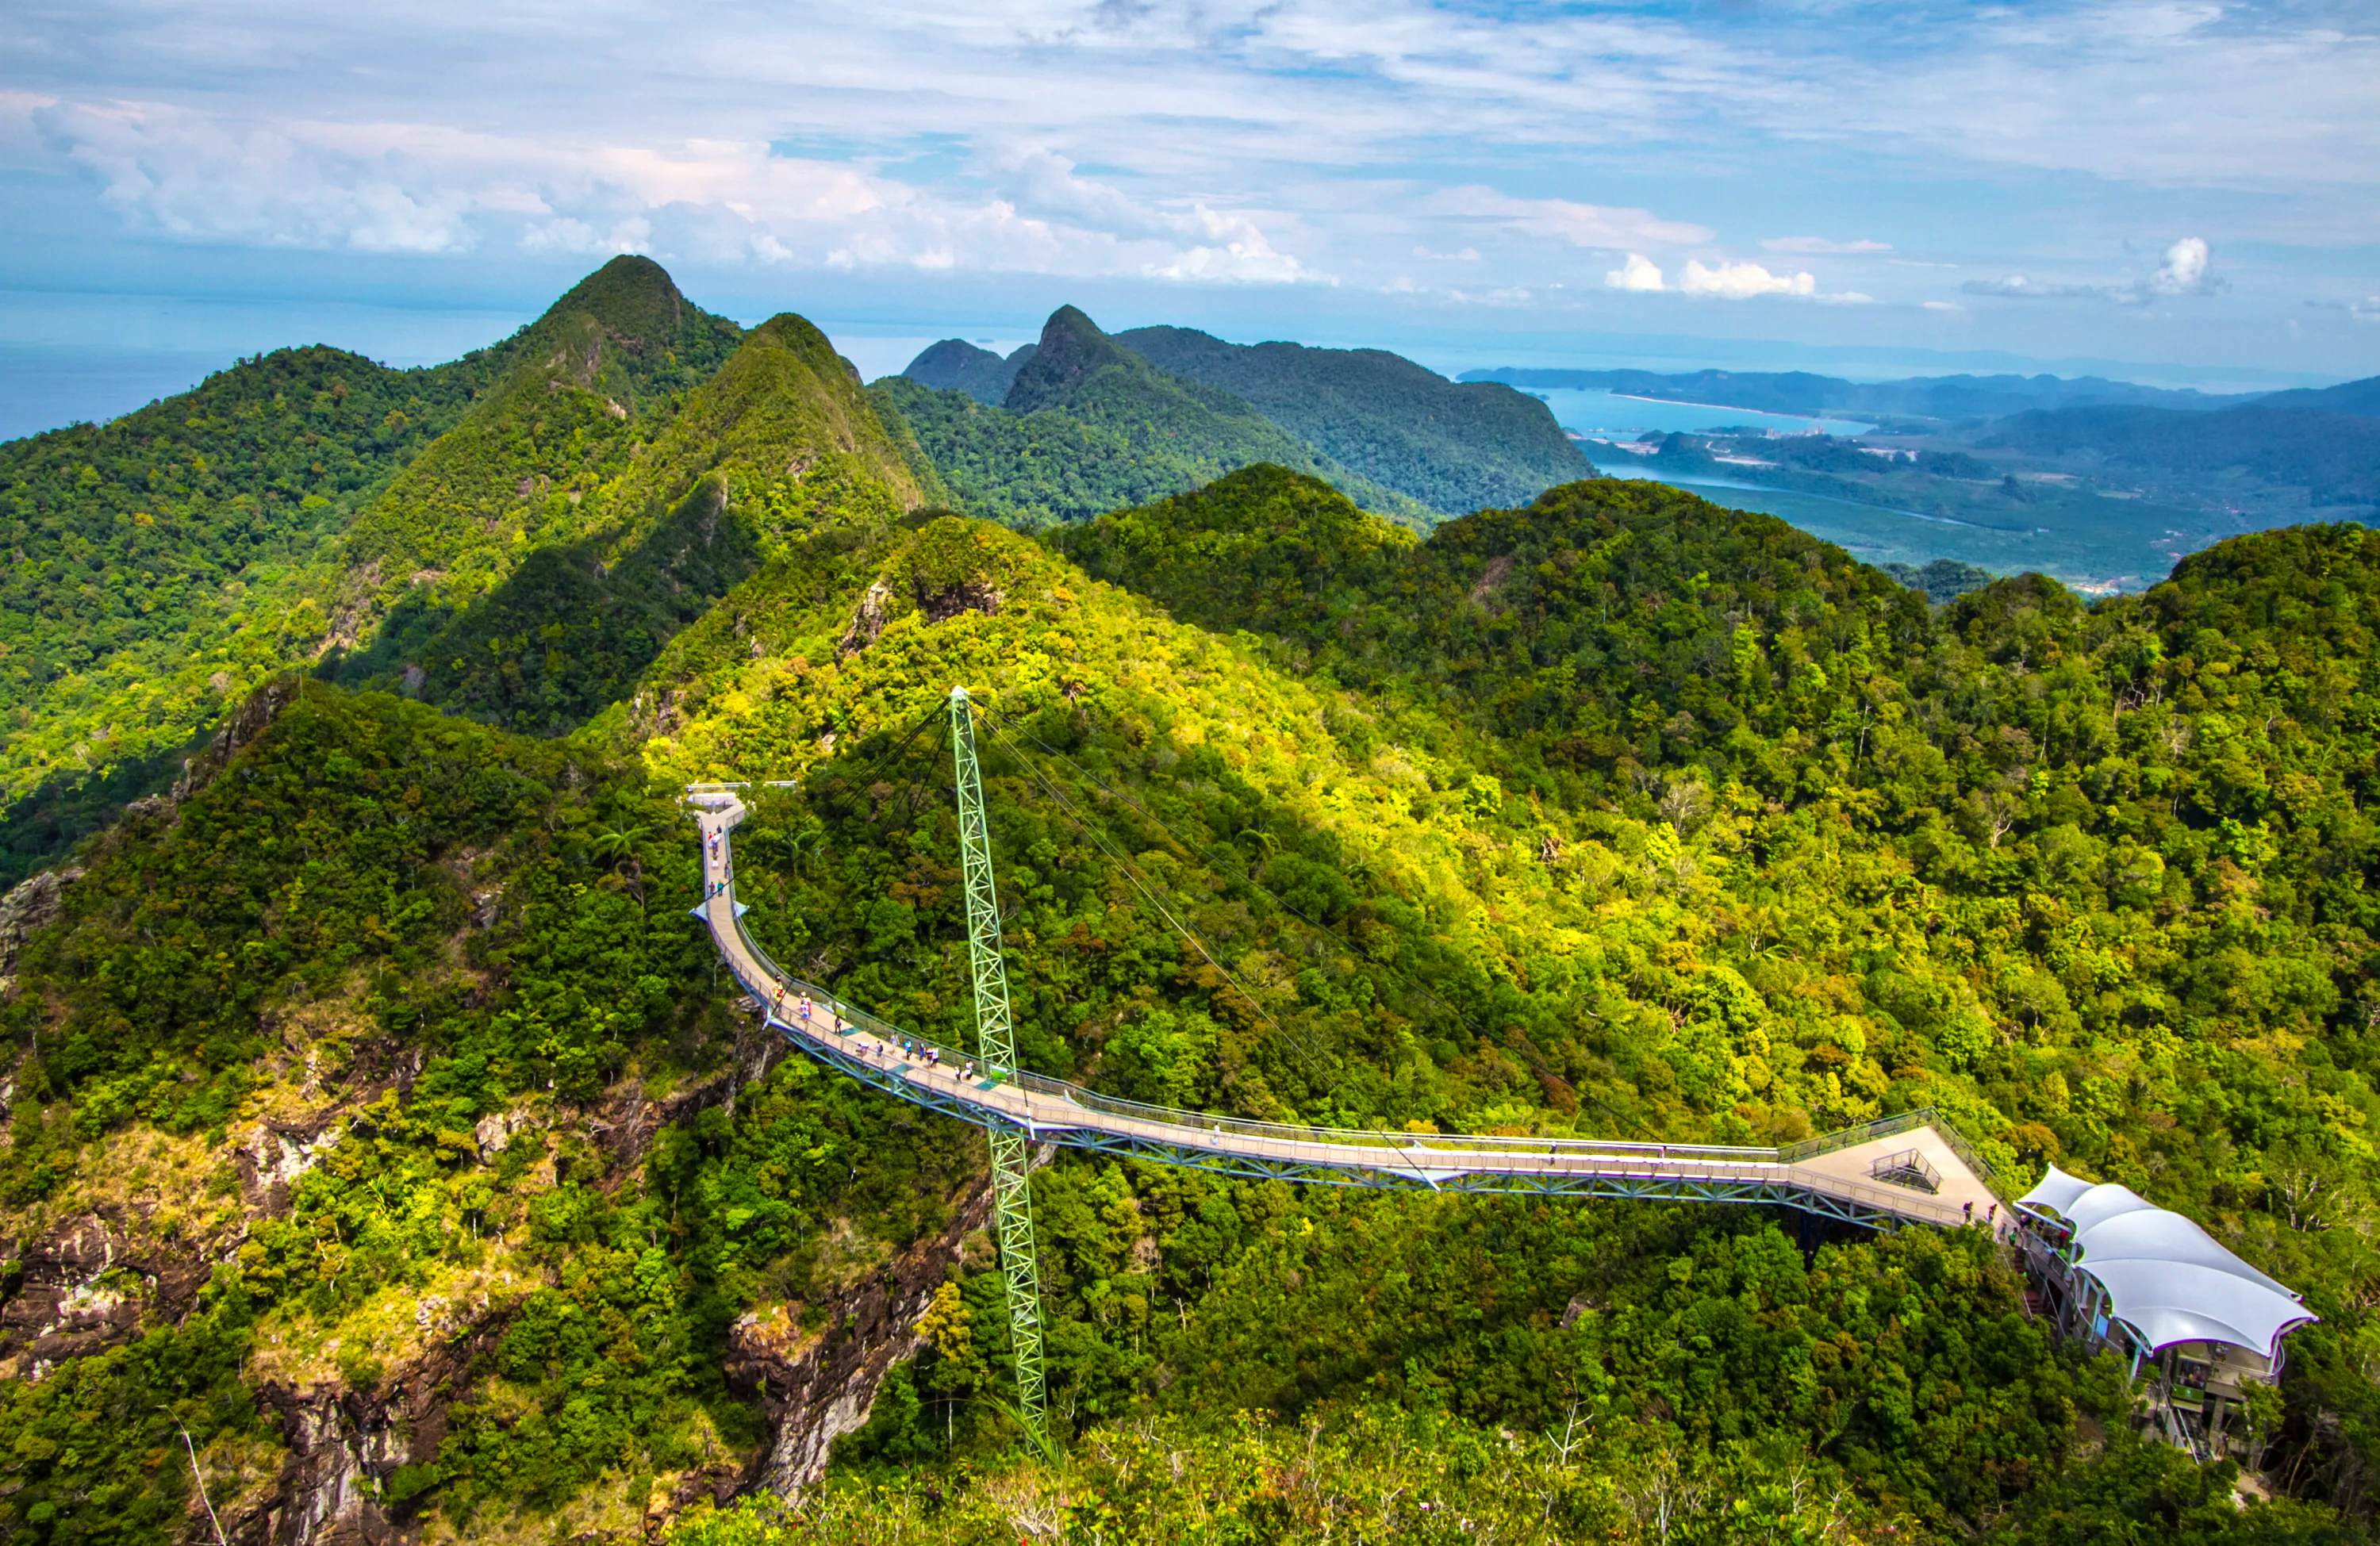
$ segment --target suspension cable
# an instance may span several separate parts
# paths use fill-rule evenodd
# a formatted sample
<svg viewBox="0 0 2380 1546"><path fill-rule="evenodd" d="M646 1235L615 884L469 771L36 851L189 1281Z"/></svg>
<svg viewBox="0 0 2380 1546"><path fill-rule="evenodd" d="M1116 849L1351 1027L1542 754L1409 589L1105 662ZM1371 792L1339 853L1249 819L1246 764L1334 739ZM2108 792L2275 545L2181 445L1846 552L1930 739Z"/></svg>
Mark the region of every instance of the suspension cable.
<svg viewBox="0 0 2380 1546"><path fill-rule="evenodd" d="M941 705L930 705L908 729L906 734L895 744L879 750L856 773L841 775L839 779L847 787L856 782L864 788L873 783L877 778L893 760L906 753L918 736L943 710ZM846 810L850 806L845 795Z"/></svg>
<svg viewBox="0 0 2380 1546"><path fill-rule="evenodd" d="M1130 795L1115 789L1038 736L1029 727L1007 716L992 716L988 709L986 715L1012 727L1050 756L1066 765L1093 786L1141 815L1185 852L1265 896L1280 908L1312 927L1342 940L1373 964L1390 972L1458 1020L1483 1041L1489 1041L1487 1032L1461 1008L1448 1001L1410 972L1378 956L1370 946L1340 927L1320 923L1255 878L1253 867L1243 864L1236 875L1220 864L1209 851L1182 837L1167 823ZM1591 1092L1571 1087L1608 1116L1644 1137L1652 1138L1651 1131ZM1556 1075L1523 1039L1522 1055L1540 1075Z"/></svg>
<svg viewBox="0 0 2380 1546"><path fill-rule="evenodd" d="M1009 738L996 716L985 716L994 736L1040 784L1072 823L1121 870L1138 893L1303 1057L1308 1077L1319 1080L1323 1093L1336 1097L1338 1081L1327 1067L1319 1066L1321 1054L1307 1044L1307 1038L1285 1026L1165 903L1129 859L1103 834L1079 814L1054 779Z"/></svg>

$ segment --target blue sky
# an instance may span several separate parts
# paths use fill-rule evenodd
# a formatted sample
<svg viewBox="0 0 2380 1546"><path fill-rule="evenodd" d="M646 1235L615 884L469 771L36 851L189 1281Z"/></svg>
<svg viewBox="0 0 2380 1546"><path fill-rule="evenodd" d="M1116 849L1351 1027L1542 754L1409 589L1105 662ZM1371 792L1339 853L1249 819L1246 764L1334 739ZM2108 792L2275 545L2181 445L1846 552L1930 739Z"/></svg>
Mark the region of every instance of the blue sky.
<svg viewBox="0 0 2380 1546"><path fill-rule="evenodd" d="M330 6L268 0L200 7L147 0L15 0L0 22L0 365L23 396L60 371L48 410L236 350L315 337L413 359L528 314L613 250L650 251L702 302L747 320L794 308L822 321L868 367L912 335L1023 336L1062 300L1113 326L1176 320L1225 333L1400 346L1440 367L1515 362L1809 365L1860 374L2025 361L2234 385L2380 372L2380 18L2369 4L1867 5L1859 0L1576 6L1374 0L947 4L643 6L589 0ZM71 359L84 335L107 357Z"/></svg>

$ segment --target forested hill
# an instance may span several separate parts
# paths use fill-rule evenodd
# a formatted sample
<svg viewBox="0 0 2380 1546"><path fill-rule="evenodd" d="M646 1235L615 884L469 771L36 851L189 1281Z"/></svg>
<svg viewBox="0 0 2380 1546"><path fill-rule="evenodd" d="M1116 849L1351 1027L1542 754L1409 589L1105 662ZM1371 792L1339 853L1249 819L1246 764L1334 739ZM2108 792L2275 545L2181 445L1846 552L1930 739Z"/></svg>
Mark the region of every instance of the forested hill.
<svg viewBox="0 0 2380 1546"><path fill-rule="evenodd" d="M1454 383L1404 357L1385 351L1312 348L1289 342L1233 345L1194 329L1148 327L1116 333L1115 341L1167 372L1232 393L1342 465L1449 514L1526 502L1548 488L1594 475L1594 468L1540 401L1500 383Z"/></svg>
<svg viewBox="0 0 2380 1546"><path fill-rule="evenodd" d="M10 722L0 743L0 876L42 862L123 802L169 784L188 742L274 671L372 642L383 615L411 589L465 599L494 584L527 551L578 535L601 501L594 498L737 344L739 328L690 304L657 263L625 256L602 266L514 337L443 367L398 373L328 348L290 351L245 363L188 393L101 428L71 429L0 446L0 506L31 562L11 568L0 681Z"/></svg>
<svg viewBox="0 0 2380 1546"><path fill-rule="evenodd" d="M2148 407L2080 407L2024 412L1992 424L1977 445L2050 456L2082 456L2122 467L2172 477L2208 479L2233 473L2266 483L2303 489L2313 507L2380 508L2380 416L2362 411L2334 411L2319 406L2272 405L2260 402L2208 414ZM2314 393L2313 404L2329 401Z"/></svg>
<svg viewBox="0 0 2380 1546"><path fill-rule="evenodd" d="M1066 306L1051 315L1038 344L1024 357L999 407L959 391L940 391L898 376L877 382L871 390L880 412L904 421L954 498L969 513L1023 527L1066 522L1191 489L1242 466L1272 462L1320 476L1375 511L1422 527L1435 517L1423 502L1356 473L1297 439L1236 395L1161 371L1107 336L1080 310Z"/></svg>
<svg viewBox="0 0 2380 1546"><path fill-rule="evenodd" d="M1062 312L1000 407L899 379L867 388L798 316L733 334L627 260L441 397L326 354L293 356L90 465L128 500L140 454L211 513L325 498L311 549L224 606L180 675L30 691L15 731L66 760L103 725L188 723L209 733L181 775L0 904L0 1536L36 1546L569 1540L612 1546L1142 1540L2096 1543L2368 1542L2380 1464L2380 537L2358 525L2311 525L2219 543L2144 595L2090 604L2038 576L1998 580L1943 607L1780 522L1650 483L1587 478L1415 534L1237 397L1160 370ZM1054 1443L1021 1438L980 1136L803 1061L755 1024L687 911L700 883L685 781L754 779L735 852L747 926L773 958L900 1025L959 1046L974 1033L945 701L956 682L980 705L985 795L1022 1060L1112 1094L1242 1116L1398 1129L1769 1143L1933 1105L2019 1188L2049 1161L2173 1205L2309 1298L2278 1395L2242 1415L2267 1502L2132 1427L2123 1369L2058 1345L1984 1232L1807 1233L1766 1209L1301 1190L1069 1152L1032 1173ZM310 434L324 472L217 485L215 448ZM101 524L55 486L68 459L27 481L70 528L20 533L30 563L76 554ZM388 424L399 384L443 436Z"/></svg>
<svg viewBox="0 0 2380 1546"><path fill-rule="evenodd" d="M1199 405L1208 411L1257 412L1340 471L1331 480L1356 491L1368 484L1446 515L1527 501L1549 487L1594 475L1595 469L1539 401L1500 385L1460 385L1386 351L1318 349L1284 342L1239 346L1190 329L1145 326L1104 340L1145 359L1164 377L1210 389ZM1004 358L952 338L924 350L901 374L920 386L964 393L982 404L1025 412L1061 406L1077 409L1109 393L1150 413L1196 417L1140 376L1125 388L1111 357L1101 384L1055 390L1033 381L1028 368L1044 345L1028 344ZM1081 313L1068 307L1052 318L1077 360L1068 376L1091 380L1079 368L1102 337ZM1161 490L1142 488L1098 507L1137 502ZM949 408L918 407L918 416L939 422L956 417ZM1134 409L1083 414L1112 423ZM1366 501L1395 513L1391 501Z"/></svg>
<svg viewBox="0 0 2380 1546"><path fill-rule="evenodd" d="M621 258L567 293L509 346L510 367L454 429L433 444L359 514L343 539L337 562L348 574L347 633L370 620L371 610L411 586L468 595L490 586L526 549L578 535L599 516L607 485L625 472L633 453L674 414L684 394L709 378L737 347L742 330L687 303L666 273L649 260Z"/></svg>
<svg viewBox="0 0 2380 1546"><path fill-rule="evenodd" d="M927 347L902 370L901 375L924 386L939 390L960 391L986 405L1002 405L1016 375L1036 351L1037 344L1025 344L1004 357L959 339L945 339Z"/></svg>
<svg viewBox="0 0 2380 1546"><path fill-rule="evenodd" d="M2309 409L2325 413L2351 415L2368 417L2380 417L2380 377L2371 377L2325 388L2294 390L2272 393L2258 399L2259 405L2270 408Z"/></svg>
<svg viewBox="0 0 2380 1546"><path fill-rule="evenodd" d="M519 557L520 541L485 543L486 581L458 588L451 579L411 586L370 646L338 663L335 674L347 682L401 689L452 710L523 730L552 733L572 730L627 692L669 639L759 567L767 554L827 514L845 523L889 522L946 494L902 428L887 428L823 333L790 313L754 329L710 379L690 393L652 441L636 445L633 463L566 513L554 500L543 539Z"/></svg>

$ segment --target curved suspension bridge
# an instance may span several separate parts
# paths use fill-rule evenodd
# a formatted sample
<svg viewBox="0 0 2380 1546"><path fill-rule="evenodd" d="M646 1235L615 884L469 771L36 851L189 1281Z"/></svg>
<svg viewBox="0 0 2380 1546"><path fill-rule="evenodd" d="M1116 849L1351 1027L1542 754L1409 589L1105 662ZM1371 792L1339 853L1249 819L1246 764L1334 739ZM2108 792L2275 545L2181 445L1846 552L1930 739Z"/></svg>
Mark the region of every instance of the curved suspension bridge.
<svg viewBox="0 0 2380 1546"><path fill-rule="evenodd" d="M1990 1168L1954 1129L1925 1109L1781 1148L1578 1139L1397 1132L1265 1122L1130 1102L1016 1069L970 709L964 689L953 690L951 718L980 1045L975 1053L928 1042L784 972L750 937L735 890L733 831L747 814L735 784L693 784L686 795L703 833L705 895L693 912L767 1024L808 1054L856 1081L985 1129L991 1135L1002 1250L1017 1337L1020 1390L1028 1424L1040 1427L1038 1306L1025 1182L1028 1143L1052 1143L1238 1177L1354 1187L1773 1204L1872 1228L1980 1224L2000 1204Z"/></svg>

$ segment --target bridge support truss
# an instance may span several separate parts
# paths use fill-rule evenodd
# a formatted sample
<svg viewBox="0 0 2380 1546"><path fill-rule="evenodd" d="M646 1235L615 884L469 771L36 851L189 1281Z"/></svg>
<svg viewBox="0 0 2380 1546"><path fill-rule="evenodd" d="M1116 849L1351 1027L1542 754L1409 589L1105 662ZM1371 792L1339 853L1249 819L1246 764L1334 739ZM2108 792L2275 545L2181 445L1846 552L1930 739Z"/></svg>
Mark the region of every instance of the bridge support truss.
<svg viewBox="0 0 2380 1546"><path fill-rule="evenodd" d="M964 686L953 686L949 699L970 961L982 1078L990 1081L1014 1081L1018 1073L992 864L970 704ZM1029 1197L1030 1139L1025 1130L996 1119L986 1124L990 1153L999 1255L1006 1286L1020 1416L1038 1441L1044 1432L1045 1394L1037 1255Z"/></svg>

